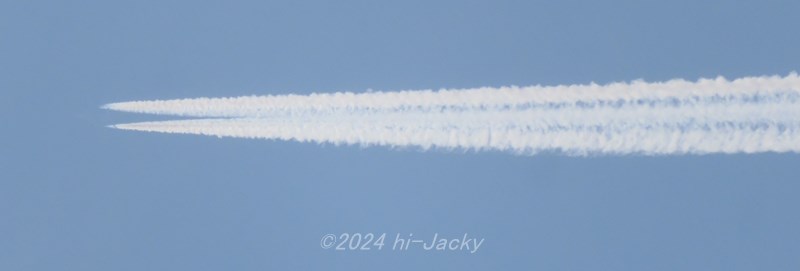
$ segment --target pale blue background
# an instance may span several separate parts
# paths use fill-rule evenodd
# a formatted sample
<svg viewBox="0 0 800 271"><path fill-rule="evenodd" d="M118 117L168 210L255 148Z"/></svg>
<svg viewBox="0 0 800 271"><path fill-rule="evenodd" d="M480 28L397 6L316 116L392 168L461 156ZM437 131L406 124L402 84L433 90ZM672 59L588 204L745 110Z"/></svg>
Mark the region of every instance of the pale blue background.
<svg viewBox="0 0 800 271"><path fill-rule="evenodd" d="M460 87L605 82L625 80L785 74L800 69L800 4L796 1L394 1L335 1L301 2L168 0L164 1L2 1L0 12L0 270L317 270L321 269L568 270L800 270L800 155L786 154L573 158L554 155L524 157L501 153L424 152L179 135L151 134L107 129L104 125L164 118L99 110L105 102L214 96ZM319 240L325 233L370 232L461 235L465 232L487 239L478 253L407 251L338 252L319 248Z"/></svg>

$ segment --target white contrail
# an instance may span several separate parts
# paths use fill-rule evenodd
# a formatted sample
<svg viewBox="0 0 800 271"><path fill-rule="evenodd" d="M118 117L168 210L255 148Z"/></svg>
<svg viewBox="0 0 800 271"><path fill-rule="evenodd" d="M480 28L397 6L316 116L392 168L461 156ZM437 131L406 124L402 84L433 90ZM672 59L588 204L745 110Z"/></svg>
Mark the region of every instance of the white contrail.
<svg viewBox="0 0 800 271"><path fill-rule="evenodd" d="M414 146L426 149L435 147L449 149L500 150L529 154L545 151L558 151L569 154L678 154L778 152L800 152L800 78L795 72L783 77L747 77L730 81L720 77L712 80L704 79L693 82L674 80L661 83L648 83L641 81L603 85L587 85L486 88L453 90L350 93L224 98L208 98L127 102L108 104L104 108L122 111L200 117L205 119L194 119L113 125L114 128L159 132L305 141L339 144L378 145L397 147Z"/></svg>

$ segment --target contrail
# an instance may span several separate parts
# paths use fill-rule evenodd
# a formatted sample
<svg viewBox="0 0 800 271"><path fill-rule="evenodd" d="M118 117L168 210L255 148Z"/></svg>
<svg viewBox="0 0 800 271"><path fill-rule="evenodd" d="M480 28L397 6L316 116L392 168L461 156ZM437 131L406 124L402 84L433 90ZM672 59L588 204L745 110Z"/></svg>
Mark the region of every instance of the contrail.
<svg viewBox="0 0 800 271"><path fill-rule="evenodd" d="M640 81L606 84L516 87L354 93L344 92L324 94L138 101L107 104L103 108L120 111L198 117L193 119L112 125L118 129L173 133L198 134L217 136L290 140L309 142L371 146L409 147L472 150L498 150L524 154L533 154L550 151L573 155L606 154L638 154L653 155L721 153L800 152L800 78L795 72L785 76L751 77L729 80L721 77L694 81L678 80L650 83Z"/></svg>

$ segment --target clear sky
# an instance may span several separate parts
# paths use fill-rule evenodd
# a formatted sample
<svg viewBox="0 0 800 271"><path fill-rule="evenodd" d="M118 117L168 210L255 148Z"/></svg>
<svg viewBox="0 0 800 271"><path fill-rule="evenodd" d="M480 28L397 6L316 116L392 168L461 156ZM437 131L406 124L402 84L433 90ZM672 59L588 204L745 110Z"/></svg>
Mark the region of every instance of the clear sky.
<svg viewBox="0 0 800 271"><path fill-rule="evenodd" d="M322 269L565 270L800 270L800 175L798 154L719 155L644 157L639 156L575 158L556 155L520 156L504 153L401 150L119 131L104 127L109 124L165 118L100 110L104 103L134 100L296 93L578 83L708 77L786 74L800 68L799 2L793 1L378 1L159 1L3 1L0 5L0 153L0 270L317 270ZM478 252L409 250L337 251L319 247L324 234L388 233L387 247L397 233L429 239L436 233L452 238L467 234L486 239Z"/></svg>

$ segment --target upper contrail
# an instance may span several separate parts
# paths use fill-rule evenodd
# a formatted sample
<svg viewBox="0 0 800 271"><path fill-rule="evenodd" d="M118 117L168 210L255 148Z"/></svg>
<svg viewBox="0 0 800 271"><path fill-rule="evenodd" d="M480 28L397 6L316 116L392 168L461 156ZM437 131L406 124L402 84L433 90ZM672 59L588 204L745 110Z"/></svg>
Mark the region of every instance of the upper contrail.
<svg viewBox="0 0 800 271"><path fill-rule="evenodd" d="M120 124L111 127L129 130L305 141L340 144L379 145L398 147L415 146L425 149L432 148L488 150L501 150L524 154L533 154L544 151L554 151L572 155L633 153L651 155L721 153L800 152L800 78L795 72L785 76L751 77L729 80L721 77L696 81L674 80L652 83L641 81L608 84L514 87L410 91L266 96L140 101L107 104L102 108L131 112L202 117L198 119Z"/></svg>

